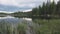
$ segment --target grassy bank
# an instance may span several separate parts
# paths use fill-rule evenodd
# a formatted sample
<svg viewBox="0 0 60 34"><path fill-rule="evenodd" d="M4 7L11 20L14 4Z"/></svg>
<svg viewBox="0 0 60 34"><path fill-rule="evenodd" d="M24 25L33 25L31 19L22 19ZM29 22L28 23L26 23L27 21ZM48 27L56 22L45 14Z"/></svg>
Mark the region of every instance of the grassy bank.
<svg viewBox="0 0 60 34"><path fill-rule="evenodd" d="M52 19L48 20L42 19L44 20L33 20L36 22L33 22L40 25L35 27L33 25L33 30L35 30L35 33L38 34L60 34L60 19Z"/></svg>
<svg viewBox="0 0 60 34"><path fill-rule="evenodd" d="M60 19L52 19L48 20L42 19L35 19L33 22L33 26L29 26L30 30L31 33L36 34L60 34ZM2 22L0 22L0 34L26 34L27 26L28 26L27 23L19 23L15 25L10 23Z"/></svg>
<svg viewBox="0 0 60 34"><path fill-rule="evenodd" d="M16 24L8 23L7 21L7 24L4 20L4 22L0 22L0 34L26 34L26 25L24 24L19 24L21 23Z"/></svg>

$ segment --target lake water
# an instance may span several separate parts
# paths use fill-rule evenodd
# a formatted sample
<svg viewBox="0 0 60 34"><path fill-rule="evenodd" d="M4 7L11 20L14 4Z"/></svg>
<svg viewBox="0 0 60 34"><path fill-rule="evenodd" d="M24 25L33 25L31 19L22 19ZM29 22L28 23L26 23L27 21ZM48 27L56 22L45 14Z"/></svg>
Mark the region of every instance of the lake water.
<svg viewBox="0 0 60 34"><path fill-rule="evenodd" d="M30 22L32 22L32 19L30 18L20 18L16 17L18 18L10 16L5 16L7 17L0 17L0 22L3 21L11 23L20 23L25 21Z"/></svg>
<svg viewBox="0 0 60 34"><path fill-rule="evenodd" d="M40 34L41 33L41 34L45 34L46 33L48 34L51 33L50 27L53 29L53 28L57 28L57 26L59 26L60 23L59 22L60 20L57 20L58 22L55 22L56 20L55 19L53 21L51 20L49 21L45 19L37 19L37 18L18 18L18 17L13 17L13 16L0 17L0 29L1 31L0 31L0 34L2 33L2 34L6 34L6 32L8 33L9 31L12 31L9 33L14 34L15 33L15 34L20 34L21 32L24 33L25 32L26 34ZM56 31L59 31L59 30L56 30ZM22 24L23 26L21 26ZM55 30L53 30L55 32ZM52 21L50 22L50 21ZM5 23L5 22L7 22ZM3 23L1 24L1 23ZM6 26L6 25L8 25ZM20 25L18 26L18 25ZM7 28L9 28L7 29ZM8 31L8 30L10 30ZM51 23L52 22L52 23ZM54 22L54 23L53 22ZM7 23L7 24L6 24ZM58 24L58 25L57 25ZM53 27L52 26L53 26ZM56 27L55 27L56 26ZM11 29L10 29L11 28ZM59 29L59 28L58 28Z"/></svg>
<svg viewBox="0 0 60 34"><path fill-rule="evenodd" d="M33 33L29 31L31 31L30 27L33 25L35 25L32 20L31 18L20 18L16 17L18 18L10 16L5 16L7 17L0 17L0 23L3 22L14 24L23 23L25 23L27 26L26 34L33 34Z"/></svg>

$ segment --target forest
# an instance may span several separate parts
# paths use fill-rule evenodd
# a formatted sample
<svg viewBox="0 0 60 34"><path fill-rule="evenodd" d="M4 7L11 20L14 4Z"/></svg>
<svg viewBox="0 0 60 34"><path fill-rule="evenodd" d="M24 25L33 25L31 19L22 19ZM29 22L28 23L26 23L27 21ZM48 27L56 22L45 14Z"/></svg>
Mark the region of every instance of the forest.
<svg viewBox="0 0 60 34"><path fill-rule="evenodd" d="M38 7L32 9L32 16L34 17L35 16L39 16L41 18L48 18L46 19L55 18L60 18L60 1L58 1L56 5L55 1L51 2L51 3L47 1L47 3L43 2L43 3L42 7L41 5Z"/></svg>

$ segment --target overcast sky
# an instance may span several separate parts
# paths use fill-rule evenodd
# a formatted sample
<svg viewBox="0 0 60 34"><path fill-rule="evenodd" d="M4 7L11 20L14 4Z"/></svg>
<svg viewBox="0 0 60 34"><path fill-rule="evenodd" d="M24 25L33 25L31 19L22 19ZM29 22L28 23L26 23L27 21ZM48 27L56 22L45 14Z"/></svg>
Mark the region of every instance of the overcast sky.
<svg viewBox="0 0 60 34"><path fill-rule="evenodd" d="M0 4L9 5L17 6L21 7L30 6L28 7L33 7L37 5L42 4L42 2L46 2L46 0L0 0ZM57 1L59 0L54 0Z"/></svg>
<svg viewBox="0 0 60 34"><path fill-rule="evenodd" d="M0 4L4 5L13 6L23 7L27 7L25 8L30 7L32 8L42 4L42 3L48 1L46 0L0 0ZM57 2L59 0L54 0ZM51 0L51 1L52 1L53 0Z"/></svg>

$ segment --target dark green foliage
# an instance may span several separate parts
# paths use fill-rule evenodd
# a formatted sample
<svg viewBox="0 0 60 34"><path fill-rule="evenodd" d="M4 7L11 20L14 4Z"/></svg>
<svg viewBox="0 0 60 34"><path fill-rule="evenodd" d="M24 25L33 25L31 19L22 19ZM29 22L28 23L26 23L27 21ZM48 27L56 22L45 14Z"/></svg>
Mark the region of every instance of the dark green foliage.
<svg viewBox="0 0 60 34"><path fill-rule="evenodd" d="M57 5L54 1L50 3L49 2L45 3L43 1L43 5L36 8L33 8L32 11L32 16L38 16L39 14L40 17L47 18L56 18L60 17L59 14L60 16L60 1L57 2Z"/></svg>
<svg viewBox="0 0 60 34"><path fill-rule="evenodd" d="M56 6L57 7L56 10L57 12L56 13L60 15L60 2L59 0Z"/></svg>
<svg viewBox="0 0 60 34"><path fill-rule="evenodd" d="M38 8L34 8L32 11L32 15L37 15L38 13Z"/></svg>

